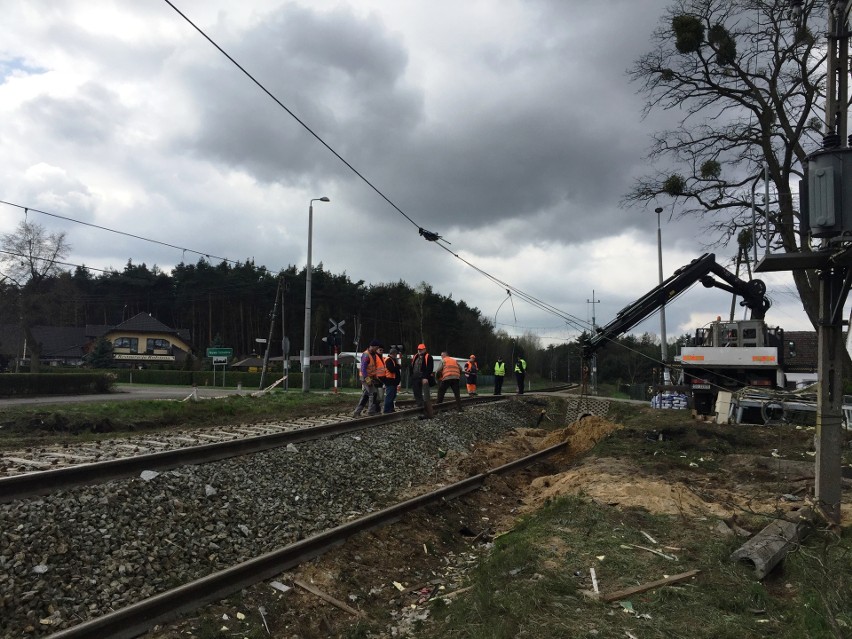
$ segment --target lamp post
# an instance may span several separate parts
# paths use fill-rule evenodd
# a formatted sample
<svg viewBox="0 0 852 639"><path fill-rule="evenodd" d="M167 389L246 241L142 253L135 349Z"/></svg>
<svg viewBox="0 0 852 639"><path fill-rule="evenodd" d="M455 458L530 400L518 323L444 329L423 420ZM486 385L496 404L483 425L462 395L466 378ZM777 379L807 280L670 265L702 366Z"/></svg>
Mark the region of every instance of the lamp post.
<svg viewBox="0 0 852 639"><path fill-rule="evenodd" d="M663 381L666 382L668 377L668 370L666 366L667 358L667 342L665 312L665 304L663 303L660 308L661 342L661 356L663 364ZM663 281L662 243L661 236L661 227L660 216L664 208L661 207L654 208L658 218L657 238L658 248L658 258L659 284L662 285Z"/></svg>
<svg viewBox="0 0 852 639"><path fill-rule="evenodd" d="M305 393L309 392L310 372L310 335L311 313L311 282L312 260L312 205L313 201L330 202L328 197L317 198L311 199L309 203L309 214L308 237L306 279L305 310L304 342L303 346L302 377L302 389Z"/></svg>

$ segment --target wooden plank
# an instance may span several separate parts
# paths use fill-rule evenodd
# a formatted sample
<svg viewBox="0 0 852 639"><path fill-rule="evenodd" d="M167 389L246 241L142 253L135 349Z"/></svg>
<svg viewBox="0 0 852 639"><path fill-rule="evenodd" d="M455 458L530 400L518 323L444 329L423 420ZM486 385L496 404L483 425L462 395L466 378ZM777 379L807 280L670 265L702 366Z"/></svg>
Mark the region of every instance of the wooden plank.
<svg viewBox="0 0 852 639"><path fill-rule="evenodd" d="M655 581L618 591L601 597L604 602L610 602L619 600L663 586L683 581L695 576L701 572L697 569Z"/></svg>
<svg viewBox="0 0 852 639"><path fill-rule="evenodd" d="M346 612L355 616L362 617L363 613L352 608L343 602L325 593L312 585L300 580L294 580L294 584L306 590Z"/></svg>

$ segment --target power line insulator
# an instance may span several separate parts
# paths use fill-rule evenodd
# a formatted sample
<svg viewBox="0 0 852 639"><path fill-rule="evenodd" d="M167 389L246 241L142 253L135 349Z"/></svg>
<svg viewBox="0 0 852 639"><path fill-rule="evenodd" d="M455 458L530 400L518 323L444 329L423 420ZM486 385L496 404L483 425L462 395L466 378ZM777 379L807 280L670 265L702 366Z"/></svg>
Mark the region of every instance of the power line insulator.
<svg viewBox="0 0 852 639"><path fill-rule="evenodd" d="M441 236L435 232L429 231L421 227L419 229L419 234L425 238L428 241L434 242L440 240Z"/></svg>

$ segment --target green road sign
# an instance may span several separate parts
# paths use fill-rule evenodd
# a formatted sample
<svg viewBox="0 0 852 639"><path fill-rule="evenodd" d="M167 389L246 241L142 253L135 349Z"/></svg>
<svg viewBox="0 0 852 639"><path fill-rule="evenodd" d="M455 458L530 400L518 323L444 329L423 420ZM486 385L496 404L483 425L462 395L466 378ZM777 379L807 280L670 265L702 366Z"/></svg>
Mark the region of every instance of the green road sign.
<svg viewBox="0 0 852 639"><path fill-rule="evenodd" d="M206 357L233 357L233 348L207 348L206 353Z"/></svg>

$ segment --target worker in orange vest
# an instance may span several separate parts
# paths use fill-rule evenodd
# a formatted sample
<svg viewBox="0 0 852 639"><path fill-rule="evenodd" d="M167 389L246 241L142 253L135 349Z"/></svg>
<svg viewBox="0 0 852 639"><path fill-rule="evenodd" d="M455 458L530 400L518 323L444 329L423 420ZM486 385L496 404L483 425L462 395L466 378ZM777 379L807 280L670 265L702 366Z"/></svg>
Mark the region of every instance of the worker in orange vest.
<svg viewBox="0 0 852 639"><path fill-rule="evenodd" d="M384 402L385 392L385 385L387 370L387 358L384 353L384 349L383 345L379 345L376 350L377 360L377 369L375 374L376 380L376 403L379 409L381 413Z"/></svg>
<svg viewBox="0 0 852 639"><path fill-rule="evenodd" d="M380 373L383 378L385 371L385 366L383 360L377 351L381 345L379 341L374 340L369 343L369 348L362 353L359 371L362 385L362 394L352 417L359 417L364 408L368 408L368 415L373 415L381 412L378 402L377 393L378 377Z"/></svg>
<svg viewBox="0 0 852 639"><path fill-rule="evenodd" d="M395 409L395 400L401 379L401 368L396 358L398 354L398 350L395 346L390 348L389 355L385 360L385 364L386 368L384 382L385 389L384 408L383 413L392 413Z"/></svg>
<svg viewBox="0 0 852 639"><path fill-rule="evenodd" d="M466 380L466 386L468 394L471 398L477 395L477 382L478 366L475 355L471 354L468 362L465 363L464 369Z"/></svg>
<svg viewBox="0 0 852 639"><path fill-rule="evenodd" d="M447 351L441 351L442 367L439 372L440 384L438 391L437 404L442 403L445 393L448 388L452 389L456 401L457 411L462 413L462 407L460 395L460 385L461 369L456 359L448 355Z"/></svg>

